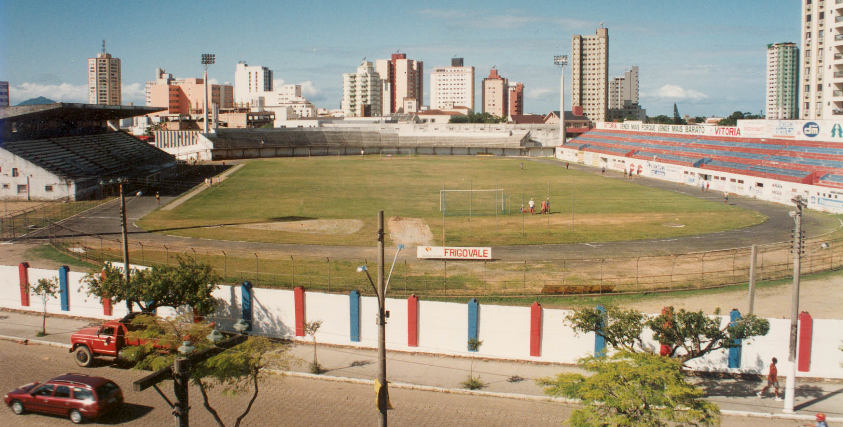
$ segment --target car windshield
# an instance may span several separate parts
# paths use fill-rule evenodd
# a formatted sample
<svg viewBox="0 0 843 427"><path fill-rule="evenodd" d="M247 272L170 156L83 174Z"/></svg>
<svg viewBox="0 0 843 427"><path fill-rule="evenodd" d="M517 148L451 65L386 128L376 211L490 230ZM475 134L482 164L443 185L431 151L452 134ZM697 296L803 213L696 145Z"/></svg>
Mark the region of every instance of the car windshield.
<svg viewBox="0 0 843 427"><path fill-rule="evenodd" d="M106 398L112 394L115 390L119 390L119 388L114 382L108 382L96 388L97 396L101 399Z"/></svg>

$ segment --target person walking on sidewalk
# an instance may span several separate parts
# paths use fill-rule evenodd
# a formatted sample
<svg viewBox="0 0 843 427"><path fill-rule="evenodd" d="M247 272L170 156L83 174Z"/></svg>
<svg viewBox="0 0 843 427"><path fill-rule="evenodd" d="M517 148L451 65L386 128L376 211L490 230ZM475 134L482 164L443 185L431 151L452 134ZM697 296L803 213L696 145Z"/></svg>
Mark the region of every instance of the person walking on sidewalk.
<svg viewBox="0 0 843 427"><path fill-rule="evenodd" d="M777 374L777 358L773 357L772 362L769 367L768 375L767 380L767 384L757 394L758 398L763 398L763 394L767 389L772 387L774 389L775 397L775 401L780 401L784 400L779 397L779 386Z"/></svg>

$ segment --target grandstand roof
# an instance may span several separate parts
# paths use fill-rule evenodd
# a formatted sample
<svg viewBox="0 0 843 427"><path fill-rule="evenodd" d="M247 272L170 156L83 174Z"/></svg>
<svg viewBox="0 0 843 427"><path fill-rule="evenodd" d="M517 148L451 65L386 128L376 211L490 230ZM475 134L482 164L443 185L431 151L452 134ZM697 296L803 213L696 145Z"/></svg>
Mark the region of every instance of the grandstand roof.
<svg viewBox="0 0 843 427"><path fill-rule="evenodd" d="M13 119L17 122L32 121L46 121L57 119L79 121L102 121L128 118L166 110L166 107L149 107L114 105L101 105L77 103L55 103L50 104L23 106L13 106L0 108L0 121Z"/></svg>

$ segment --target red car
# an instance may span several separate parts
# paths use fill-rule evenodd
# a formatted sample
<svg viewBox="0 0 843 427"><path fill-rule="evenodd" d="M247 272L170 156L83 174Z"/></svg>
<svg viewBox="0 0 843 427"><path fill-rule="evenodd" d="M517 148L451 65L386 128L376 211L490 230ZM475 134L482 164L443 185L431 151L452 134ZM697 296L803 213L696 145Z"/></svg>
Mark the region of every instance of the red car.
<svg viewBox="0 0 843 427"><path fill-rule="evenodd" d="M4 402L9 406L15 414L20 415L27 411L64 416L68 416L73 423L77 424L81 423L86 419L94 419L121 407L124 401L122 392L118 385L105 378L80 374L65 374L52 379L42 384L36 382L22 386L4 396Z"/></svg>

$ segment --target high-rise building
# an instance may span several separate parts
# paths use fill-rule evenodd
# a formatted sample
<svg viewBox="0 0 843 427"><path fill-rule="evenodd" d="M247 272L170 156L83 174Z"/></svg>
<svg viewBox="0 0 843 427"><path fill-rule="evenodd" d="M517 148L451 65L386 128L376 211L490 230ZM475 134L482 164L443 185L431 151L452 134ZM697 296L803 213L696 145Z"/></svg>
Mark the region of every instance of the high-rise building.
<svg viewBox="0 0 843 427"><path fill-rule="evenodd" d="M775 43L767 45L767 70L766 119L798 119L798 49L795 43L788 42L786 43Z"/></svg>
<svg viewBox="0 0 843 427"><path fill-rule="evenodd" d="M607 120L618 120L623 119L646 120L646 110L642 109L638 104L639 96L638 66L633 66L629 69L625 70L624 76L614 77L609 83L609 94Z"/></svg>
<svg viewBox="0 0 843 427"><path fill-rule="evenodd" d="M89 58L89 104L110 105L121 105L121 62L119 58L113 58L111 54L105 52L105 41L103 41L103 48L101 53L97 54L95 58Z"/></svg>
<svg viewBox="0 0 843 427"><path fill-rule="evenodd" d="M237 64L235 72L235 81L234 90L235 102L239 105L251 104L259 97L264 96L265 92L273 92L273 72L266 67L258 66L251 66L242 62Z"/></svg>
<svg viewBox="0 0 843 427"><path fill-rule="evenodd" d="M524 115L523 96L524 86L522 83L514 82L510 82L508 85L508 116L517 115Z"/></svg>
<svg viewBox="0 0 843 427"><path fill-rule="evenodd" d="M452 62L450 67L435 67L431 73L430 94L430 109L448 110L458 106L465 107L474 112L474 67L468 67L464 66L463 58L452 58Z"/></svg>
<svg viewBox="0 0 843 427"><path fill-rule="evenodd" d="M571 63L572 75L572 106L582 106L586 116L594 122L605 121L607 117L609 86L608 77L609 55L609 37L607 28L597 28L595 36L574 35L572 39L572 59Z"/></svg>
<svg viewBox="0 0 843 427"><path fill-rule="evenodd" d="M160 67L156 71L156 80L146 82L146 106L165 107L169 109L163 114L180 114L184 115L199 114L204 112L206 86L202 78L173 79L172 74L168 74ZM233 109L234 88L229 84L211 84L208 88L209 103L219 109Z"/></svg>
<svg viewBox="0 0 843 427"><path fill-rule="evenodd" d="M802 119L832 119L843 114L843 62L838 61L843 52L843 23L840 19L843 3L817 0L803 0L800 27L802 56L800 60L800 71L798 76L799 98L798 112Z"/></svg>
<svg viewBox="0 0 843 427"><path fill-rule="evenodd" d="M5 81L0 81L0 107L5 107L9 106L9 83Z"/></svg>
<svg viewBox="0 0 843 427"><path fill-rule="evenodd" d="M391 59L377 60L375 68L381 79L389 84L383 85L384 93L382 101L384 115L406 110L405 103L409 101L415 101L417 105L421 105L423 93L423 62L407 59L406 54L398 53L392 54Z"/></svg>
<svg viewBox="0 0 843 427"><path fill-rule="evenodd" d="M497 70L492 68L488 77L483 79L482 86L482 112L490 114L494 116L506 118L508 115L507 109L508 105L508 80L502 77L498 74Z"/></svg>
<svg viewBox="0 0 843 427"><path fill-rule="evenodd" d="M343 90L342 109L346 117L370 117L382 115L382 82L380 76L375 70L372 62L363 61L357 69L357 73L343 73Z"/></svg>

